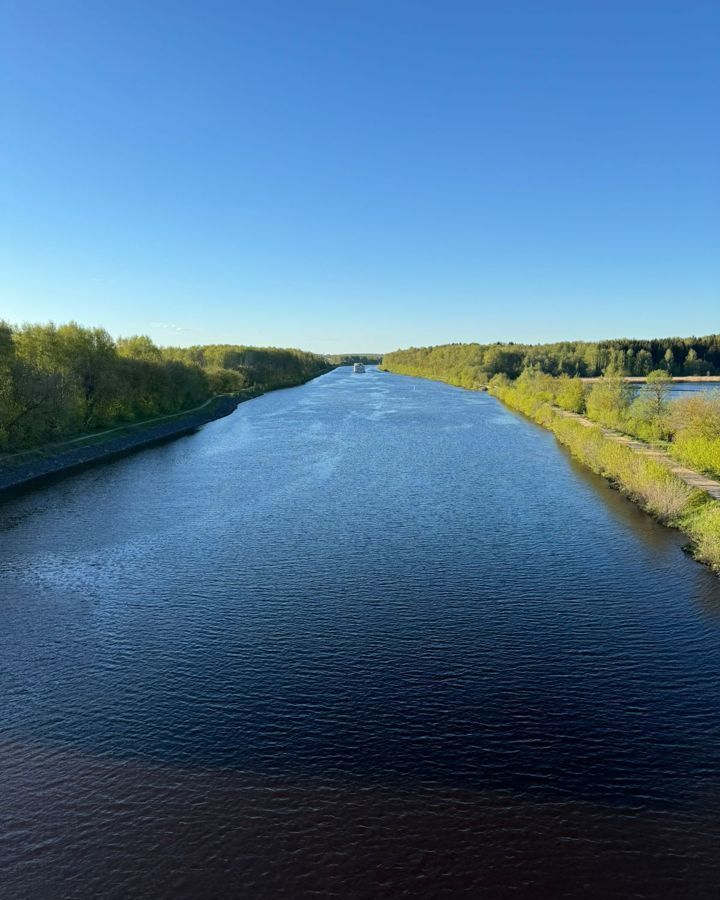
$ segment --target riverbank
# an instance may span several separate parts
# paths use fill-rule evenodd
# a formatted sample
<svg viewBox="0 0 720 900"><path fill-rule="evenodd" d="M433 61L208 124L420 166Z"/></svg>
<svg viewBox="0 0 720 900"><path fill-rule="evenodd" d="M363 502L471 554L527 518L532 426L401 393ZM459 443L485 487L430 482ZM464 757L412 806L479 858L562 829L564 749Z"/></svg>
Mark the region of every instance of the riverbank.
<svg viewBox="0 0 720 900"><path fill-rule="evenodd" d="M671 383L684 384L682 383L699 384L714 384L720 387L720 376L709 376L675 376L670 378ZM625 376L621 379L628 384L647 384L647 377L643 376ZM602 376L594 376L592 377L580 377L581 382L589 384L596 383L602 380Z"/></svg>
<svg viewBox="0 0 720 900"><path fill-rule="evenodd" d="M662 450L602 427L589 419L560 409L540 397L533 397L523 393L508 379L495 379L489 386L490 393L511 408L520 412L547 429L582 463L611 482L614 486L663 524L678 529L691 539L687 549L698 560L720 574L720 499L720 483L692 470L679 466Z"/></svg>
<svg viewBox="0 0 720 900"><path fill-rule="evenodd" d="M0 496L28 487L45 480L61 476L191 433L203 425L232 413L240 403L258 396L265 391L259 389L250 389L230 395L222 395L211 398L199 407L183 412L126 425L20 453L6 455L0 459Z"/></svg>
<svg viewBox="0 0 720 900"><path fill-rule="evenodd" d="M561 409L553 406L554 411L563 417L571 419L586 427L599 427L605 437L615 442L662 464L672 473L691 488L700 490L706 493L715 500L720 500L720 481L712 478L707 475L680 464L670 455L667 445L660 442L652 443L643 442L621 432L601 426L584 416Z"/></svg>

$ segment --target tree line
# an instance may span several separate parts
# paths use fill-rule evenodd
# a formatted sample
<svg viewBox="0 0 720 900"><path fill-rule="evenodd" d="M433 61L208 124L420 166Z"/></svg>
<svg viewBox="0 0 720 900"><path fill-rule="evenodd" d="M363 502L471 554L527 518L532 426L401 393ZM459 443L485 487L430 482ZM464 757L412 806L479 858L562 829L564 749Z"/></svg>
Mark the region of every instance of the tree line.
<svg viewBox="0 0 720 900"><path fill-rule="evenodd" d="M453 344L400 350L384 355L382 367L398 373L434 378L470 388L487 383L495 374L503 374L515 379L524 369L532 368L551 375L594 377L609 369L633 376L647 376L650 372L660 369L673 376L710 375L720 374L720 334L702 337L669 338L649 340L621 339L596 342L564 342L530 345L507 343L481 344L477 343Z"/></svg>
<svg viewBox="0 0 720 900"><path fill-rule="evenodd" d="M0 320L0 450L7 451L29 448L101 428L190 409L219 393L235 393L250 388L265 390L300 384L332 368L325 357L299 350L228 345L193 346L189 348L157 347L147 335L113 339L105 329L83 327L73 322L58 326L54 324L24 324L18 328Z"/></svg>
<svg viewBox="0 0 720 900"><path fill-rule="evenodd" d="M382 354L332 354L327 356L328 361L335 366L340 366L351 365L355 363L361 363L367 365L379 364L382 359Z"/></svg>

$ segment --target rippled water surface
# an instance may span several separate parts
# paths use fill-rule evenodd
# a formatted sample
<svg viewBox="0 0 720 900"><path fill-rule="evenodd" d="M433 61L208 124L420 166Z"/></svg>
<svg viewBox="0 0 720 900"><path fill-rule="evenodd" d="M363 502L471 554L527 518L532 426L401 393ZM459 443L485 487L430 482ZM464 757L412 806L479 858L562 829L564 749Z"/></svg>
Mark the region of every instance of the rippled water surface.
<svg viewBox="0 0 720 900"><path fill-rule="evenodd" d="M506 410L489 396L375 371L354 376L345 367L300 388L265 395L189 437L77 475L0 504L0 894L3 898L554 897L716 897L720 878L720 581L682 553L680 536L659 526L570 459L549 434Z"/></svg>

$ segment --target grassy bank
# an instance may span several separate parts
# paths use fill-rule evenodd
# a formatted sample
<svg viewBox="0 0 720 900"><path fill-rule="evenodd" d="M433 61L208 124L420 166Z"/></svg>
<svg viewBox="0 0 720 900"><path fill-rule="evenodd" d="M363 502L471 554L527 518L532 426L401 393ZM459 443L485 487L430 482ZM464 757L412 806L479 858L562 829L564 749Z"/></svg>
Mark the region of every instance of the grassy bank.
<svg viewBox="0 0 720 900"><path fill-rule="evenodd" d="M693 556L720 573L720 504L703 493L692 489L660 463L645 457L605 435L599 425L588 426L564 415L552 405L553 397L543 380L546 376L527 373L513 382L503 376L494 377L489 384L489 391L508 406L519 411L554 433L558 440L581 462L610 481L619 489L664 524L680 529L691 538Z"/></svg>

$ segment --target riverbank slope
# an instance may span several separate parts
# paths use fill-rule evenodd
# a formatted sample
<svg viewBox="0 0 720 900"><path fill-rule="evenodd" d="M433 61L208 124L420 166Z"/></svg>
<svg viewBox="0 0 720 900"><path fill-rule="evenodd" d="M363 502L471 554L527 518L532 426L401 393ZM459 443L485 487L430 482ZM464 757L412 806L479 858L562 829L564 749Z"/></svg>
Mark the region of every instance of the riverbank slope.
<svg viewBox="0 0 720 900"><path fill-rule="evenodd" d="M216 396L194 409L137 423L120 426L99 433L81 436L68 441L52 444L26 452L6 455L0 458L0 498L7 493L31 486L43 480L75 472L91 465L111 460L174 438L191 433L203 425L232 413L240 403L264 393L261 389L249 389L236 394Z"/></svg>
<svg viewBox="0 0 720 900"><path fill-rule="evenodd" d="M678 465L664 450L603 427L588 419L559 408L539 394L526 393L516 383L504 378L496 378L489 385L489 392L511 408L525 415L549 430L579 461L604 478L662 523L681 531L692 540L687 548L695 558L720 574L720 499L720 483L698 472Z"/></svg>

